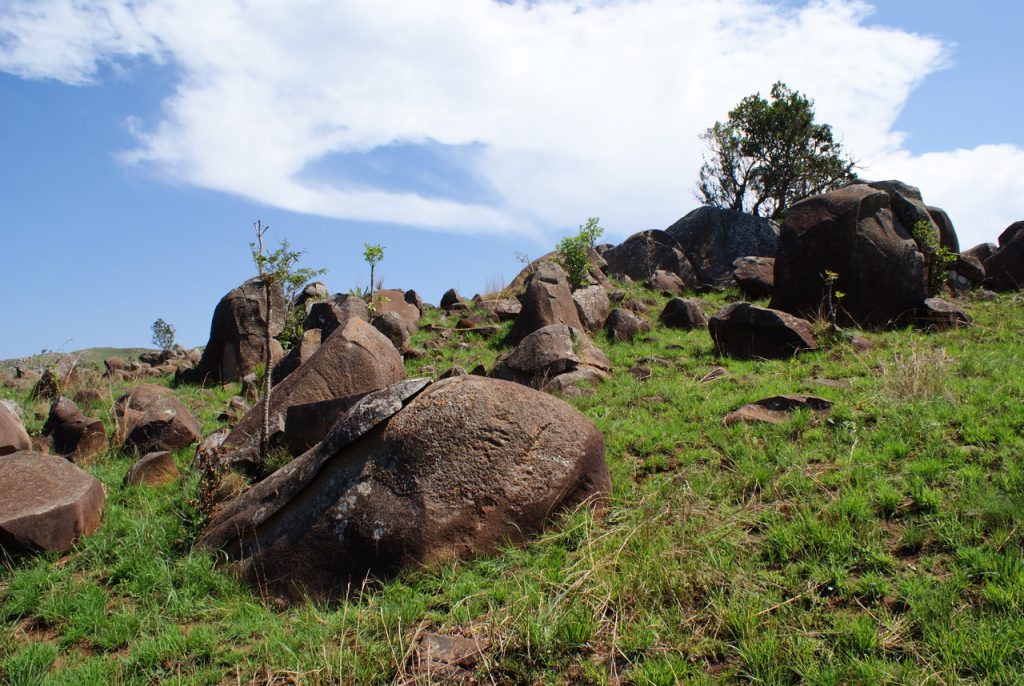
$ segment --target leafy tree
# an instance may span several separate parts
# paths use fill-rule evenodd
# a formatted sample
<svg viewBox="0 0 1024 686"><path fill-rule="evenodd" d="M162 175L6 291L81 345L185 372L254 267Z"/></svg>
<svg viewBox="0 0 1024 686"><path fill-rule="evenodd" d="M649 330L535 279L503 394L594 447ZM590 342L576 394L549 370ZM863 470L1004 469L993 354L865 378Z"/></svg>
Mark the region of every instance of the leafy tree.
<svg viewBox="0 0 1024 686"><path fill-rule="evenodd" d="M705 204L747 212L780 221L788 209L799 200L834 189L846 181L854 179L855 162L845 157L841 145L835 141L830 125L814 123L813 102L797 91L793 91L780 81L772 86L769 102L756 94L746 97L730 112L725 122L717 122L700 136L709 148L699 172L698 196Z"/></svg>
<svg viewBox="0 0 1024 686"><path fill-rule="evenodd" d="M370 275L369 298L371 303L374 290L374 275L375 265L383 259L384 255L384 247L376 244L364 244L364 251L363 255L364 259L370 266Z"/></svg>
<svg viewBox="0 0 1024 686"><path fill-rule="evenodd" d="M580 225L577 235L563 238L556 247L559 254L557 260L560 265L564 268L571 286L577 288L584 286L587 282L589 271L588 257L590 252L594 247L598 238L603 234L604 229L598 225L599 217L590 217L584 224Z"/></svg>
<svg viewBox="0 0 1024 686"><path fill-rule="evenodd" d="M163 350L168 350L174 347L175 341L175 328L160 317L151 326L153 344Z"/></svg>
<svg viewBox="0 0 1024 686"><path fill-rule="evenodd" d="M266 463L269 447L269 412L272 388L271 351L272 292L275 285L280 287L285 291L286 302L290 302L297 290L316 277L322 275L326 271L298 267L298 261L304 253L300 251L292 251L287 240L282 240L277 250L267 253L264 249L264 236L270 227L258 220L253 224L257 240L250 243L253 261L257 268L264 287L266 311L264 339L264 387L260 436L260 461Z"/></svg>

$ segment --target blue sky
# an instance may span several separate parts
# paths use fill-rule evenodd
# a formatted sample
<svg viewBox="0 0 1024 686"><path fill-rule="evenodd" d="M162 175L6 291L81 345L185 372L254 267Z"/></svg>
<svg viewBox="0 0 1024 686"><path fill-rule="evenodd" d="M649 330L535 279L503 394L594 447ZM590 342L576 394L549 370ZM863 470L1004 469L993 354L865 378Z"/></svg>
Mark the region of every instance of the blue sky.
<svg viewBox="0 0 1024 686"><path fill-rule="evenodd" d="M1024 140L1018 120L1024 104L1015 31L1024 21L1019 2L768 2L737 0L494 3L487 0L436 0L381 12L379 2L296 3L163 0L130 3L0 0L0 229L7 258L0 274L4 325L0 331L0 359L52 349L149 345L151 322L160 317L173 324L183 345L205 344L213 307L222 295L253 273L248 247L256 218L272 225L271 235L307 252L306 265L329 269L324 279L334 293L367 284L363 243L384 244L386 257L377 270L389 287L415 288L433 302L452 285L468 296L511 280L521 267L515 254L540 255L589 216L599 216L612 242L644 228L664 228L697 205L692 191L702 151L697 136L746 94L766 91L777 78L815 98L819 119L829 122L871 178L899 178L922 188L926 201L948 209L965 245L994 239L1009 222L1024 218Z"/></svg>

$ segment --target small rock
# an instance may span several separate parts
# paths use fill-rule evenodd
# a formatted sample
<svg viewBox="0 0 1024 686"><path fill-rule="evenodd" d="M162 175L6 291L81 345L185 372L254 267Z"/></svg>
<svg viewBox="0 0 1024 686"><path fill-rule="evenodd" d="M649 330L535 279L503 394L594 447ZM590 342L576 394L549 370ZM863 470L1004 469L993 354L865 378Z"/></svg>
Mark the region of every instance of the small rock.
<svg viewBox="0 0 1024 686"><path fill-rule="evenodd" d="M658 318L662 326L687 330L706 328L708 320L702 309L702 302L698 299L672 298L665 306Z"/></svg>
<svg viewBox="0 0 1024 686"><path fill-rule="evenodd" d="M790 395L783 395L764 399L746 405L730 413L723 418L722 422L726 426L741 422L748 423L765 423L778 424L786 422L796 410L806 408L813 410L817 414L822 415L830 413L833 403L828 400L814 396Z"/></svg>
<svg viewBox="0 0 1024 686"><path fill-rule="evenodd" d="M171 453L166 450L148 453L133 465L126 474L123 481L124 485L136 485L159 486L176 480L180 477L180 473L175 464Z"/></svg>

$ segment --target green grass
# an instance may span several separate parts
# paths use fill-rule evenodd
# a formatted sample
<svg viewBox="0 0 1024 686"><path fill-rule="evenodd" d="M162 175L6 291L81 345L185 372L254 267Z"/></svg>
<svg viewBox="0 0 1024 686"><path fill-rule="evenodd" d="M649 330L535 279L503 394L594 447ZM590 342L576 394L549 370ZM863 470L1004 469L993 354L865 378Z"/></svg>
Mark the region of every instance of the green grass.
<svg viewBox="0 0 1024 686"><path fill-rule="evenodd" d="M0 684L406 683L408 653L419 630L484 635L492 646L478 669L481 683L627 684L891 684L1018 683L1024 670L1024 305L1019 295L1004 295L995 303L969 303L976 327L926 336L909 330L870 334L874 349L858 354L845 342L786 361L739 361L715 356L706 331L681 332L655 326L647 338L626 345L595 338L616 365L612 378L573 402L604 434L613 482L613 502L601 518L586 511L569 512L534 542L475 559L406 572L392 580L353 589L346 600L286 607L256 595L192 544L199 531L192 507L197 476L157 489L119 485L133 458L109 451L88 466L108 487L103 526L68 554L15 560L0 570ZM828 419L800 412L784 425L721 425L721 416L747 402L778 393L815 393L836 402ZM453 365L490 367L503 349L498 342L456 336L425 358L408 362L409 374L437 375ZM208 431L236 388L178 389ZM640 382L626 371L641 358L651 358L652 377ZM26 407L31 429L38 429L40 406L9 390ZM649 317L654 320L665 298L637 291L629 297L654 299ZM698 381L716 365L728 373L712 383ZM816 384L815 378L847 380L842 388ZM712 308L728 301L728 294L707 297ZM187 449L176 456L183 470L192 458ZM413 343L422 348L432 334L422 330Z"/></svg>

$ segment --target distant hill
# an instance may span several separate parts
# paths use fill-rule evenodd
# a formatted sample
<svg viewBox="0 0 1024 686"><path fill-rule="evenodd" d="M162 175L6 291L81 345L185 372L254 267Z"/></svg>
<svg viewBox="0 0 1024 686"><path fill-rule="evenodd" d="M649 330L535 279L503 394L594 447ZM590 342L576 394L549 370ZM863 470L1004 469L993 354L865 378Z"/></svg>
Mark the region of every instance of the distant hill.
<svg viewBox="0 0 1024 686"><path fill-rule="evenodd" d="M149 348L128 348L96 347L70 352L51 352L12 359L0 360L0 371L12 372L17 365L33 369L42 369L54 363L64 354L78 357L79 364L103 368L103 361L108 357L117 356L129 361L137 359L140 354L156 350Z"/></svg>

